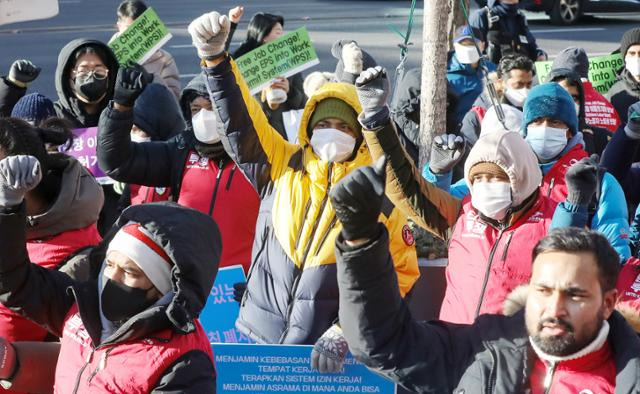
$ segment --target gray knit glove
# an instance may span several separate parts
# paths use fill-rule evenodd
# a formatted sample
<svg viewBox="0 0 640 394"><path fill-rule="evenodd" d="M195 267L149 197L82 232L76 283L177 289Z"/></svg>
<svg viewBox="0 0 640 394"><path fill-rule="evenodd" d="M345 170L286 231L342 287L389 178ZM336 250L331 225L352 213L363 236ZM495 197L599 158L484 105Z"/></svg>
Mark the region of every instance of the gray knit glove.
<svg viewBox="0 0 640 394"><path fill-rule="evenodd" d="M336 373L341 371L348 348L348 345L344 337L341 329L338 325L334 324L317 340L311 354L311 367L316 370L322 373Z"/></svg>
<svg viewBox="0 0 640 394"><path fill-rule="evenodd" d="M34 81L40 74L41 68L34 65L31 61L27 60L16 60L11 66L8 77L9 81L20 87L24 88L30 83Z"/></svg>
<svg viewBox="0 0 640 394"><path fill-rule="evenodd" d="M37 186L42 177L39 161L34 156L20 155L15 156L9 156L0 161L0 206L5 207L10 207L15 206L21 203L26 193Z"/></svg>
<svg viewBox="0 0 640 394"><path fill-rule="evenodd" d="M598 184L598 161L596 160L597 154L589 158L584 158L571 166L566 173L565 178L568 191L567 202L573 205L588 205L592 199L597 190Z"/></svg>
<svg viewBox="0 0 640 394"><path fill-rule="evenodd" d="M350 42L342 47L341 57L343 61L344 71L351 74L360 75L363 70L363 59L362 50L358 46L356 42Z"/></svg>
<svg viewBox="0 0 640 394"><path fill-rule="evenodd" d="M628 137L634 139L640 139L640 102L636 102L636 103L630 106L628 110L628 119L626 124L624 130Z"/></svg>
<svg viewBox="0 0 640 394"><path fill-rule="evenodd" d="M204 14L192 21L188 27L188 31L191 36L193 45L195 46L199 57L203 59L209 59L214 58L220 55L224 52L226 40L230 30L230 21L227 15L222 15L216 11Z"/></svg>
<svg viewBox="0 0 640 394"><path fill-rule="evenodd" d="M386 105L387 99L390 89L390 85L386 74L386 70L379 66L364 70L357 79L355 84L357 91L358 97L362 107L365 120L381 111Z"/></svg>
<svg viewBox="0 0 640 394"><path fill-rule="evenodd" d="M433 174L445 174L452 170L462 158L465 152L465 142L462 137L451 134L446 134L442 135L439 135L434 138L431 149L431 153L429 167Z"/></svg>

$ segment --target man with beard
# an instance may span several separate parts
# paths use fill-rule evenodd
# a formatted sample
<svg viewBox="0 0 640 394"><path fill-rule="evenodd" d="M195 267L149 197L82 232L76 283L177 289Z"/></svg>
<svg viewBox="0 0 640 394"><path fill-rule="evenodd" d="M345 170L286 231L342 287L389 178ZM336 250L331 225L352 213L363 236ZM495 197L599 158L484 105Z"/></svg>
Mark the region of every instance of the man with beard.
<svg viewBox="0 0 640 394"><path fill-rule="evenodd" d="M619 256L599 232L576 228L557 229L538 242L532 254L533 262L529 293L525 309L512 316L482 315L471 325L453 324L440 321L418 322L413 319L405 302L399 297L388 247L388 232L376 220L384 196L385 174L376 167L362 167L346 177L331 193L331 201L343 226L341 234L336 240L337 270L340 298L339 318L345 337L354 356L369 367L413 392L498 393L631 393L640 390L640 339L614 307L617 298L616 281L619 270ZM367 236L356 239L348 235L355 225Z"/></svg>

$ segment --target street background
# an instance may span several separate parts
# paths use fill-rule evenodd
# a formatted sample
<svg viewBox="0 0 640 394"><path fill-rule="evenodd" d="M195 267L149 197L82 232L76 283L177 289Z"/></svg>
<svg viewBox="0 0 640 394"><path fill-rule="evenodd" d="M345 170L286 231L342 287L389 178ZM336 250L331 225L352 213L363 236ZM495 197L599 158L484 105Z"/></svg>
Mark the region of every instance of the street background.
<svg viewBox="0 0 640 394"><path fill-rule="evenodd" d="M401 38L390 30L389 25L394 25L403 32L406 28L411 0L385 1L304 0L293 1L275 0L216 1L206 0L147 0L171 30L173 38L163 47L175 57L184 84L199 71L198 59L190 41L186 28L190 21L205 12L213 10L225 12L236 5L245 5L245 15L234 37L232 50L244 39L250 16L259 11L281 14L285 19L285 31L291 31L303 25L307 26L321 62L311 70L304 71L305 75L313 70L332 71L336 62L330 54L330 46L336 39L353 38L382 65L393 70L399 61ZM54 76L59 50L72 39L82 37L96 38L106 42L115 31L116 11L119 1L87 0L60 0L60 14L51 19L0 26L0 74L6 74L13 61L24 57L43 68L42 74L30 88L55 100ZM640 15L610 16L591 18L570 27L553 26L544 14L528 13L530 27L540 46L552 57L564 48L573 45L584 47L591 56L607 54L618 47L620 38L627 29L638 26ZM407 67L418 67L420 63L422 36L422 1L417 6L411 41L415 44L410 50Z"/></svg>

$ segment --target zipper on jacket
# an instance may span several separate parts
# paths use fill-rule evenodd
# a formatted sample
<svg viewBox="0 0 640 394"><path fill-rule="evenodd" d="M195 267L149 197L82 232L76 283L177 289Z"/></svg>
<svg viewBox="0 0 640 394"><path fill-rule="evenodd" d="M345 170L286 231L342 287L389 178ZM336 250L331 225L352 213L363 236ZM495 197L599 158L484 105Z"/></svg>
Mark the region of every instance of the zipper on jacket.
<svg viewBox="0 0 640 394"><path fill-rule="evenodd" d="M552 178L550 182L549 188L547 192L547 197L550 197L553 188L555 183L555 178Z"/></svg>
<svg viewBox="0 0 640 394"><path fill-rule="evenodd" d="M87 367L91 362L91 360L95 351L96 350L92 347L90 352L87 357L84 364L79 371L77 376L73 392L73 394L76 394L78 391L81 379L84 372Z"/></svg>
<svg viewBox="0 0 640 394"><path fill-rule="evenodd" d="M232 180L236 169L237 169L237 165L235 164L234 164L231 170L228 180L226 184L225 190L227 191L230 189Z"/></svg>
<svg viewBox="0 0 640 394"><path fill-rule="evenodd" d="M485 345L489 351L492 359L492 364L486 388L486 394L493 394L494 392L497 380L497 356L493 348L487 345Z"/></svg>
<svg viewBox="0 0 640 394"><path fill-rule="evenodd" d="M278 343L282 343L287 334L290 327L290 320L295 302L295 297L301 276L303 272L309 250L313 241L318 224L328 201L329 192L331 187L331 177L333 168L333 164L329 163L327 190L322 200L318 214L314 223L311 235L305 249L300 265L299 271L295 277L291 292L291 300L287 309L287 314L285 322L285 329L281 335Z"/></svg>
<svg viewBox="0 0 640 394"><path fill-rule="evenodd" d="M544 394L548 394L550 391L552 383L553 377L557 364L556 362L552 362L549 369L547 371L544 381Z"/></svg>
<svg viewBox="0 0 640 394"><path fill-rule="evenodd" d="M216 179L214 189L212 194L212 198L210 203L209 216L212 216L215 204L216 197L223 171L224 161L221 160L219 164L218 174L217 172Z"/></svg>
<svg viewBox="0 0 640 394"><path fill-rule="evenodd" d="M97 367L96 368L92 373L89 378L88 380L88 384L90 384L92 380L97 374L100 371L105 369L106 367L106 361L108 356L111 351L115 349L115 347L112 347L104 352L101 357Z"/></svg>
<svg viewBox="0 0 640 394"><path fill-rule="evenodd" d="M515 230L510 233L505 243L505 245L503 251L501 260L504 262L506 259L508 251L509 246L512 238L514 234Z"/></svg>
<svg viewBox="0 0 640 394"><path fill-rule="evenodd" d="M303 229L306 222L306 218L308 214L308 212L310 208L311 202L311 198L309 198L305 206L303 217L303 219L300 225L296 238L295 246L295 250L297 250L299 246L299 242L300 242Z"/></svg>
<svg viewBox="0 0 640 394"><path fill-rule="evenodd" d="M491 249L486 270L485 274L482 288L479 300L476 309L474 319L477 318L480 312L489 278L490 275L493 258L501 239L504 230L502 228L499 233L495 243Z"/></svg>
<svg viewBox="0 0 640 394"><path fill-rule="evenodd" d="M329 234L336 224L338 219L336 215L334 213L334 216L331 221L328 228L327 229L323 234L313 255L313 256L317 256L327 238Z"/></svg>

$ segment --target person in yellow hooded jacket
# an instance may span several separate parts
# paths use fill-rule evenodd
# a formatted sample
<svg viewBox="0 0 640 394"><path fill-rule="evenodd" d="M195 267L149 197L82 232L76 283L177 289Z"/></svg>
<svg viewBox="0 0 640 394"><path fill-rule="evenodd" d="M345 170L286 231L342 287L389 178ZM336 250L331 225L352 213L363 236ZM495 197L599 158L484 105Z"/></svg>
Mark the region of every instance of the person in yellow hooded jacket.
<svg viewBox="0 0 640 394"><path fill-rule="evenodd" d="M270 125L260 106L254 99L233 61L223 49L229 29L229 19L214 11L193 20L188 29L203 64L203 72L214 104L211 118L217 126L206 128L221 134L223 145L256 189L261 199L252 256L252 261L236 327L258 343L315 344L311 363L321 371L338 371L348 348L338 325L338 290L336 274L335 240L342 227L329 200L329 192L339 181L356 168L373 164L356 117L362 110L354 86L342 83L327 83L306 102L299 132L299 144L290 144ZM386 225L391 239L390 250L393 258L401 295L405 296L411 289L419 275L413 238L404 216L387 200L379 219Z"/></svg>

